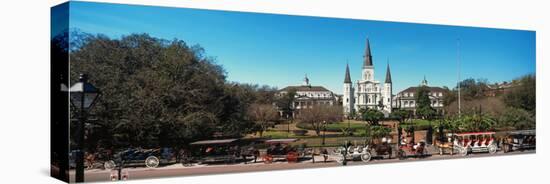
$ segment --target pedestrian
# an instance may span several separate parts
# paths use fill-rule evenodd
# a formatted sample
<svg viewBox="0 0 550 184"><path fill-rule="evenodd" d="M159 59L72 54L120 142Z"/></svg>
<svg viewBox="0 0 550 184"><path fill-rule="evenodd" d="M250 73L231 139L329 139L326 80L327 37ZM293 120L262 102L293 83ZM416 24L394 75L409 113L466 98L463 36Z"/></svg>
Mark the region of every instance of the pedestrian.
<svg viewBox="0 0 550 184"><path fill-rule="evenodd" d="M324 161L324 163L326 163L328 159L328 150L325 148L324 147L321 153L323 157Z"/></svg>
<svg viewBox="0 0 550 184"><path fill-rule="evenodd" d="M254 154L254 163L258 162L257 161L258 156L259 158L260 153L258 149L254 149L253 156Z"/></svg>

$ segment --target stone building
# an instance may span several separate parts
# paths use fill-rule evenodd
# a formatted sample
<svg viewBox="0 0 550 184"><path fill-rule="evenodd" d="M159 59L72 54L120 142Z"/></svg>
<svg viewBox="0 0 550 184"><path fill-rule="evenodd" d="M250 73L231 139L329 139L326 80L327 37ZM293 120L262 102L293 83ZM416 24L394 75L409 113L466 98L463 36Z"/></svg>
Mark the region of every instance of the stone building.
<svg viewBox="0 0 550 184"><path fill-rule="evenodd" d="M431 106L439 112L443 110L444 105L444 101L445 89L440 87L436 87L428 86L428 82L425 77L420 85L415 87L410 87L396 94L393 98L393 107L406 110L409 110L415 113L416 111L416 95L418 88L424 86L428 88L430 92L429 93L429 97L431 102Z"/></svg>
<svg viewBox="0 0 550 184"><path fill-rule="evenodd" d="M362 67L361 74L361 79L356 81L354 85L352 82L350 75L349 65L346 65L346 69L343 90L343 97L342 101L344 113L346 116L351 112L357 112L363 108L368 108L380 110L386 115L390 114L392 110L392 82L389 64L387 65L386 72L386 77L383 83L375 79L375 73L369 40L367 38L365 52Z"/></svg>
<svg viewBox="0 0 550 184"><path fill-rule="evenodd" d="M309 81L309 79L306 74L304 81L302 85L292 86L288 86L278 91L276 95L281 96L286 95L289 91L294 90L296 93L292 107L295 111L299 112L299 110L307 108L311 108L317 105L336 105L340 97L329 90L322 86L312 86Z"/></svg>

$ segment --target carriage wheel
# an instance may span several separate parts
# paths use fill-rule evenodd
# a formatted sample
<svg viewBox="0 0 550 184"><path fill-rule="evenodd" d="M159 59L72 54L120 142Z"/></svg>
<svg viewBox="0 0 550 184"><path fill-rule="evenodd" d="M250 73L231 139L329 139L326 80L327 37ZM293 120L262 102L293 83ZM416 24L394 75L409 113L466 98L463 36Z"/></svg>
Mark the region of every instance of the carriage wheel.
<svg viewBox="0 0 550 184"><path fill-rule="evenodd" d="M398 154L399 159L401 160L405 159L407 155L406 155L405 151L404 151L400 149L397 154Z"/></svg>
<svg viewBox="0 0 550 184"><path fill-rule="evenodd" d="M294 152L290 152L288 153L286 158L288 163L296 163L298 160L298 153Z"/></svg>
<svg viewBox="0 0 550 184"><path fill-rule="evenodd" d="M345 159L345 157L343 156L339 156L341 157L337 157L336 161L341 164L343 164L343 163Z"/></svg>
<svg viewBox="0 0 550 184"><path fill-rule="evenodd" d="M113 169L116 167L116 163L112 160L110 160L105 162L104 163L104 168L108 170L112 170Z"/></svg>
<svg viewBox="0 0 550 184"><path fill-rule="evenodd" d="M273 156L271 155L264 155L262 158L265 164L269 164L273 162Z"/></svg>
<svg viewBox="0 0 550 184"><path fill-rule="evenodd" d="M155 156L150 156L146 158L145 163L146 167L150 168L154 168L158 167L158 166L160 162L160 160Z"/></svg>
<svg viewBox="0 0 550 184"><path fill-rule="evenodd" d="M85 161L84 166L85 164L85 169L89 169L87 170L92 169L93 169L93 163L89 162L91 161L86 160Z"/></svg>
<svg viewBox="0 0 550 184"><path fill-rule="evenodd" d="M189 160L185 160L181 162L184 167L191 167L193 165L191 161Z"/></svg>
<svg viewBox="0 0 550 184"><path fill-rule="evenodd" d="M225 159L226 164L235 164L236 162L236 157L232 156L230 156L230 158L226 160Z"/></svg>
<svg viewBox="0 0 550 184"><path fill-rule="evenodd" d="M366 152L360 156L362 161L365 162L365 163L370 161L372 157L371 153L367 152Z"/></svg>
<svg viewBox="0 0 550 184"><path fill-rule="evenodd" d="M468 149L465 147L460 147L458 150L460 155L463 156L467 156L468 154Z"/></svg>
<svg viewBox="0 0 550 184"><path fill-rule="evenodd" d="M488 150L490 154L495 154L497 152L497 148L496 145L492 144L488 146Z"/></svg>
<svg viewBox="0 0 550 184"><path fill-rule="evenodd" d="M504 143L503 148L504 153L510 152L510 148L509 145L505 144Z"/></svg>
<svg viewBox="0 0 550 184"><path fill-rule="evenodd" d="M189 167L193 165L192 162L193 159L192 158L185 155L182 155L180 158L180 163L185 167Z"/></svg>
<svg viewBox="0 0 550 184"><path fill-rule="evenodd" d="M426 147L425 146L422 150L421 152L420 150L419 157L420 158L426 158L428 156L428 152Z"/></svg>

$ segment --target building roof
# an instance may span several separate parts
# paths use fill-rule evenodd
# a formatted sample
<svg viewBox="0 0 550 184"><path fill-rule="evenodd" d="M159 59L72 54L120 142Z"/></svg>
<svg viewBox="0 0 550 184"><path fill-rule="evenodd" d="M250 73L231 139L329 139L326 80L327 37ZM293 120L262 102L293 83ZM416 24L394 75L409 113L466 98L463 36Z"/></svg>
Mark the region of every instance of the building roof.
<svg viewBox="0 0 550 184"><path fill-rule="evenodd" d="M349 66L350 65L346 64L346 68L345 77L344 83L352 83L351 80L349 69Z"/></svg>
<svg viewBox="0 0 550 184"><path fill-rule="evenodd" d="M405 92L409 93L413 92L411 93L416 93L419 87L410 87L406 89L398 93L398 94L401 93L405 93ZM431 92L443 92L446 90L440 87L434 87L426 86L429 90Z"/></svg>
<svg viewBox="0 0 550 184"><path fill-rule="evenodd" d="M385 83L392 83L392 81L391 76L389 63L388 62L387 67L386 76Z"/></svg>
<svg viewBox="0 0 550 184"><path fill-rule="evenodd" d="M329 90L322 86L288 86L284 88L279 91L288 91L292 89L296 90L297 91L325 91L330 92Z"/></svg>
<svg viewBox="0 0 550 184"><path fill-rule="evenodd" d="M369 39L367 38L366 44L366 48L364 58L364 62L363 67L372 66L373 66L372 59L371 51L370 46Z"/></svg>

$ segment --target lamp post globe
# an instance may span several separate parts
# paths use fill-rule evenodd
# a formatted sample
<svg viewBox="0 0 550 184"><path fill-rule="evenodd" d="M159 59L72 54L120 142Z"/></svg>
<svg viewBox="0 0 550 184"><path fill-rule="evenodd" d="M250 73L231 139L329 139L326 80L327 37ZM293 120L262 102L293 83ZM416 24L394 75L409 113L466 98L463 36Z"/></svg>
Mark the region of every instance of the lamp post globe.
<svg viewBox="0 0 550 184"><path fill-rule="evenodd" d="M92 107L94 103L99 95L99 89L94 86L88 82L88 76L85 74L80 74L79 81L72 86L71 86L69 90L70 94L70 100L73 107L79 110L87 110Z"/></svg>

